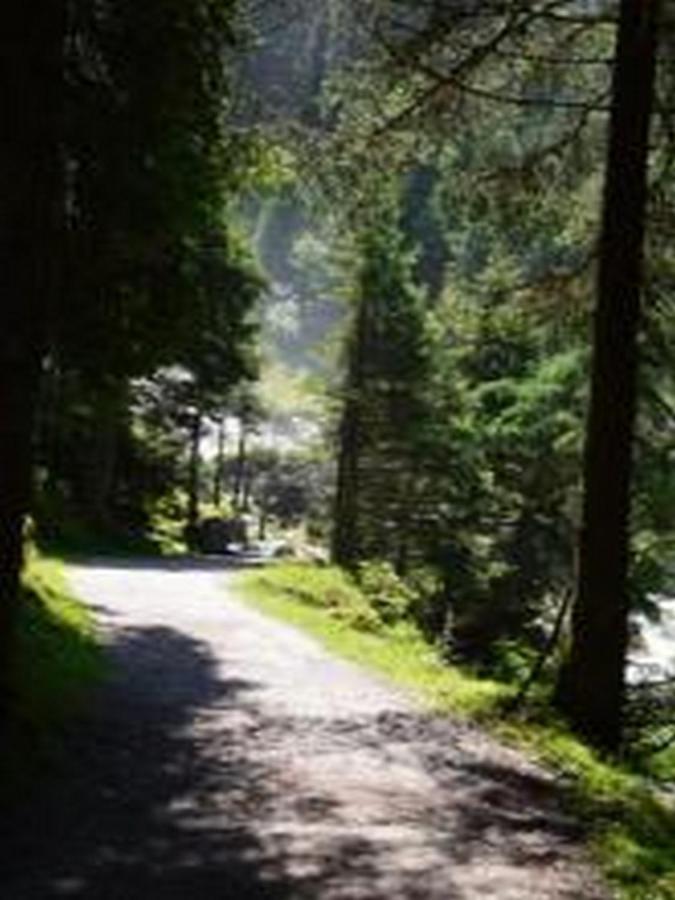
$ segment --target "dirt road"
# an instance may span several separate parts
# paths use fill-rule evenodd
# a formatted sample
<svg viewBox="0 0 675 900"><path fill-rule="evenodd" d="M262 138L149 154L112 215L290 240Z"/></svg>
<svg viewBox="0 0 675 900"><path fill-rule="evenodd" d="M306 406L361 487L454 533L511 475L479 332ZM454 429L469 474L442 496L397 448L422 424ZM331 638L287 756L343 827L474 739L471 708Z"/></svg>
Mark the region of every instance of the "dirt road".
<svg viewBox="0 0 675 900"><path fill-rule="evenodd" d="M61 896L97 900L247 900L251 898L306 900L461 900L485 898L504 900L590 899L607 897L581 857L579 828L561 812L552 780L514 754L466 726L429 718L387 685L332 657L310 639L239 604L228 585L233 573L208 563L107 563L79 566L70 573L77 592L93 605L111 658L111 674L99 692L93 714L69 735L63 770L47 778L38 796L3 824L0 887L1 900L47 900Z"/></svg>

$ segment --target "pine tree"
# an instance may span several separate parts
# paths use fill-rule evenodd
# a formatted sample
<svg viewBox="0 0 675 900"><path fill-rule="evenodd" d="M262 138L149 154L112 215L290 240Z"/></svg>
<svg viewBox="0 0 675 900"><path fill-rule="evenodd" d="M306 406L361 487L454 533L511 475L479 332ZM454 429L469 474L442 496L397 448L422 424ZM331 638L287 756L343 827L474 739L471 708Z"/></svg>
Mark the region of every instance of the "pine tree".
<svg viewBox="0 0 675 900"><path fill-rule="evenodd" d="M387 558L400 572L406 571L424 511L425 496L430 484L424 468L424 444L432 419L428 390L433 349L431 322L425 293L415 285L412 274L415 256L402 233L398 207L388 209L379 222L366 228L356 241L361 260L355 292L355 310L349 346L343 413L341 425L333 555L338 563L351 566L366 558Z"/></svg>

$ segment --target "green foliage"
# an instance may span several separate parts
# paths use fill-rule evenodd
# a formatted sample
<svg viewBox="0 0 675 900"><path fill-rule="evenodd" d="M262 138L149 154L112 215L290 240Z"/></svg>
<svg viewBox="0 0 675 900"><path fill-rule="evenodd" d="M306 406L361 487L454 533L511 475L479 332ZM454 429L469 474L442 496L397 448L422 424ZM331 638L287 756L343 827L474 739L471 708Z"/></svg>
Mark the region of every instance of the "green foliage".
<svg viewBox="0 0 675 900"><path fill-rule="evenodd" d="M196 405L203 414L220 414L233 385L256 374L254 309L264 284L245 241L234 224L232 197L246 181L246 168L259 153L225 123L230 87L228 63L235 40L233 27L238 3L200 0L93 5L77 0L68 5L59 147L64 195L57 267L64 290L48 326L47 362L38 425L41 510L102 533L140 534L148 525L146 509L181 482L185 439L183 419ZM179 389L158 373L179 369L185 374ZM158 380L151 403L148 381Z"/></svg>
<svg viewBox="0 0 675 900"><path fill-rule="evenodd" d="M374 560L360 563L355 576L359 587L378 616L385 625L392 625L408 619L416 598L413 589L397 575L392 565L385 561Z"/></svg>
<svg viewBox="0 0 675 900"><path fill-rule="evenodd" d="M537 659L537 652L533 647L522 641L502 639L494 642L490 649L489 670L492 676L499 681L512 684L521 684L526 681Z"/></svg>
<svg viewBox="0 0 675 900"><path fill-rule="evenodd" d="M415 253L401 230L398 194L384 185L381 200L372 212L373 220L355 240L354 311L347 349L347 367L342 395L334 549L336 561L352 566L365 559L388 559L400 572L419 551L416 536L426 534L436 458L427 451L435 428L433 396L435 333L425 292L414 281Z"/></svg>
<svg viewBox="0 0 675 900"><path fill-rule="evenodd" d="M157 548L155 552L167 555L176 555L185 552L184 530L185 530L184 512L186 505L186 500L183 492L177 488L170 492L166 493L154 502L150 503L147 509L148 519L148 535Z"/></svg>
<svg viewBox="0 0 675 900"><path fill-rule="evenodd" d="M205 311L194 273L207 278L204 251L212 255L214 236L222 237L223 197L228 185L228 156L236 156L235 142L228 146L223 127L222 107L227 88L225 53L233 40L231 21L235 6L206 0L137 4L126 2L94 7L85 2L72 3L66 59L64 146L69 163L69 230L70 273L69 290L55 336L60 353L93 377L104 367L105 375L143 375L162 363L174 361L177 348L195 332L190 323Z"/></svg>
<svg viewBox="0 0 675 900"><path fill-rule="evenodd" d="M650 756L646 761L645 767L650 774L658 780L672 785L675 781L675 742L671 742L670 746L663 750Z"/></svg>

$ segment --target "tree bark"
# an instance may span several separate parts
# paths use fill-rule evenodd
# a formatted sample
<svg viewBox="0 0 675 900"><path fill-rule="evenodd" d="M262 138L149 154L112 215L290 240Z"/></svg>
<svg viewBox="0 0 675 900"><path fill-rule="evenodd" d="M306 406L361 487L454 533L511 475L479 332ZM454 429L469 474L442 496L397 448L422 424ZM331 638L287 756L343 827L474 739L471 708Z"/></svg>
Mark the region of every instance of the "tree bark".
<svg viewBox="0 0 675 900"><path fill-rule="evenodd" d="M358 561L360 548L359 533L359 468L362 438L362 393L364 385L364 371L368 340L368 328L367 301L362 297L357 313L347 376L347 389L339 435L337 482L333 516L333 528L331 554L334 563L347 568L353 568Z"/></svg>
<svg viewBox="0 0 675 900"><path fill-rule="evenodd" d="M96 528L105 531L113 526L114 518L111 508L115 490L118 465L120 431L127 411L127 385L125 381L116 379L100 385L93 395L93 401L96 413L93 423L94 431L91 440L86 481L86 505L87 519Z"/></svg>
<svg viewBox="0 0 675 900"><path fill-rule="evenodd" d="M202 415L200 410L196 410L193 415L190 427L189 448L187 526L186 533L190 536L195 536L199 520L199 496L201 461L200 449L202 422ZM189 537L189 542L193 539Z"/></svg>
<svg viewBox="0 0 675 900"><path fill-rule="evenodd" d="M584 499L577 589L572 618L572 645L567 663L562 668L557 688L557 701L577 731L603 750L614 751L620 746L629 616L628 571L629 567L632 454L637 401L638 341L640 327L645 232L648 191L649 134L654 91L658 4L655 0L622 0L613 84L613 95L594 325L591 397L587 424L584 472Z"/></svg>
<svg viewBox="0 0 675 900"><path fill-rule="evenodd" d="M261 541L265 541L267 537L267 529L269 516L268 509L268 500L266 490L261 493L259 513L258 534L258 539Z"/></svg>
<svg viewBox="0 0 675 900"><path fill-rule="evenodd" d="M235 466L232 491L233 497L233 504L235 511L241 511L245 506L245 489L247 458L248 453L247 442L248 433L246 424L244 420L240 418L240 427L238 445L237 458Z"/></svg>
<svg viewBox="0 0 675 900"><path fill-rule="evenodd" d="M220 508L222 502L223 472L225 461L225 451L226 431L225 420L222 416L218 422L217 445L213 483L213 504L216 509Z"/></svg>
<svg viewBox="0 0 675 900"><path fill-rule="evenodd" d="M0 725L4 725L11 700L11 664L18 607L18 588L22 559L22 532L30 501L32 437L38 387L47 323L58 288L58 253L63 199L59 144L65 22L65 5L58 0L15 5L5 18L0 39L0 210Z"/></svg>

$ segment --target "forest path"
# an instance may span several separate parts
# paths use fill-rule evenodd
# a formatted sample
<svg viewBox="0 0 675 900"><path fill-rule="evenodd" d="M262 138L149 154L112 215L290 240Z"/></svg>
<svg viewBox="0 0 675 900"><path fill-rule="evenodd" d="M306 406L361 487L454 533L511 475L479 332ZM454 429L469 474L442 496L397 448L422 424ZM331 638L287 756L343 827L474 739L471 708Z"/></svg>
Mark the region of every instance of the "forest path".
<svg viewBox="0 0 675 900"><path fill-rule="evenodd" d="M98 900L231 900L348 900L451 900L469 898L590 900L607 896L584 861L577 828L561 811L551 778L470 726L426 716L393 689L351 665L335 659L311 639L238 603L227 583L234 575L210 562L93 562L70 570L78 594L88 599L97 615L113 666L92 714L70 734L62 770L46 781L35 800L13 814L3 831L0 891L3 900L45 900L64 897Z"/></svg>

